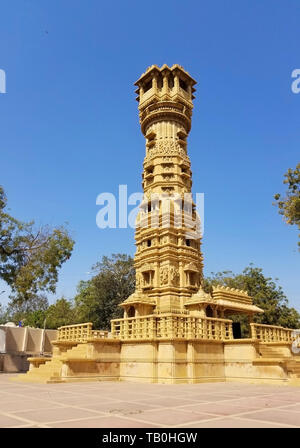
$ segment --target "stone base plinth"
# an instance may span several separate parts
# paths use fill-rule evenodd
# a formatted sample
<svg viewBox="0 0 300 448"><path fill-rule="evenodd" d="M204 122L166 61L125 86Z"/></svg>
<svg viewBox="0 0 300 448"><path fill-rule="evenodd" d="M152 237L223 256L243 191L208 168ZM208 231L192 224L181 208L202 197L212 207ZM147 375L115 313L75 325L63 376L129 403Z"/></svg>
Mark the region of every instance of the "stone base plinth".
<svg viewBox="0 0 300 448"><path fill-rule="evenodd" d="M299 383L300 363L298 357L293 355L290 348L287 344L264 344L252 339L246 339L226 341L174 339L132 340L120 340L107 338L100 340L74 344L55 343L55 350L52 358L43 363L34 365L27 374L19 377L21 381L40 382L110 381L144 382L149 383L188 383L236 381L254 383L286 384L292 382Z"/></svg>

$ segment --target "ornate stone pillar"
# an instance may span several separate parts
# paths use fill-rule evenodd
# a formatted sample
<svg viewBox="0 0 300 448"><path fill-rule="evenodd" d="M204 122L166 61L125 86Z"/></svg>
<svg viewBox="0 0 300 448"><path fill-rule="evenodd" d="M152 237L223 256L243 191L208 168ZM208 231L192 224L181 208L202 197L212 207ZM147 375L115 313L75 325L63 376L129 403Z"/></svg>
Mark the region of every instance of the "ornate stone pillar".
<svg viewBox="0 0 300 448"><path fill-rule="evenodd" d="M185 274L184 269L183 262L180 261L179 264L179 269L180 283L180 287L184 287L185 285Z"/></svg>
<svg viewBox="0 0 300 448"><path fill-rule="evenodd" d="M139 89L139 99L141 102L142 97L144 94L144 90L143 86L140 86Z"/></svg>
<svg viewBox="0 0 300 448"><path fill-rule="evenodd" d="M178 74L175 74L174 77L174 89L177 94L179 91L179 79Z"/></svg>
<svg viewBox="0 0 300 448"><path fill-rule="evenodd" d="M155 270L154 279L154 286L155 288L159 288L160 284L159 273L159 262L155 262L154 265L154 272Z"/></svg>
<svg viewBox="0 0 300 448"><path fill-rule="evenodd" d="M166 94L169 92L168 81L168 77L169 77L168 73L164 73L163 76L163 93Z"/></svg>
<svg viewBox="0 0 300 448"><path fill-rule="evenodd" d="M157 75L154 75L152 81L152 86L154 93L157 93L158 88L157 85Z"/></svg>
<svg viewBox="0 0 300 448"><path fill-rule="evenodd" d="M200 317L204 318L205 316L206 318L206 309L205 305L200 305L200 311L199 309L200 315Z"/></svg>

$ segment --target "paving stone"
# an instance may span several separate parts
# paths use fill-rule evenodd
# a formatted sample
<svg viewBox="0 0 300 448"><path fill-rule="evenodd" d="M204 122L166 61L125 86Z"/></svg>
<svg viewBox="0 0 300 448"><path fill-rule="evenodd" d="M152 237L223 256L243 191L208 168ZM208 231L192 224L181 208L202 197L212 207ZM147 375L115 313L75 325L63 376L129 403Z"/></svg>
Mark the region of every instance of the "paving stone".
<svg viewBox="0 0 300 448"><path fill-rule="evenodd" d="M0 374L0 427L97 427L101 428L126 427L229 427L300 427L300 388L287 386L271 386L236 383L207 383L175 385L165 384L152 384L117 382L100 382L69 384L17 384L9 380L12 375Z"/></svg>

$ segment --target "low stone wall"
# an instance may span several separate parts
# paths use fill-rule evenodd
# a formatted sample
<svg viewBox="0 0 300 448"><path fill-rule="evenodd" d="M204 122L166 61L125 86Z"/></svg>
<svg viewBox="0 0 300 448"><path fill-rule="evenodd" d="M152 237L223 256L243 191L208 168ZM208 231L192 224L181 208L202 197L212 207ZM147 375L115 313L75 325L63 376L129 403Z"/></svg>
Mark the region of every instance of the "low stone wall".
<svg viewBox="0 0 300 448"><path fill-rule="evenodd" d="M27 359L30 355L20 353L18 354L0 354L0 372L10 373L25 372L29 370L29 362Z"/></svg>
<svg viewBox="0 0 300 448"><path fill-rule="evenodd" d="M121 346L120 367L120 381L126 381L152 382L165 383L193 383L211 381L224 381L224 364L223 345L222 341L178 341L167 340L163 341L143 342L136 343L132 342L122 342Z"/></svg>
<svg viewBox="0 0 300 448"><path fill-rule="evenodd" d="M56 330L46 330L27 327L16 327L0 326L0 372L23 372L28 370L29 366L28 357L41 354L52 355L52 343L56 338L57 334Z"/></svg>
<svg viewBox="0 0 300 448"><path fill-rule="evenodd" d="M224 349L222 341L199 340L189 341L180 340L124 341L109 338L97 341L89 341L75 345L67 345L63 342L55 342L54 358L60 359L61 365L61 381L83 381L88 380L145 382L166 383L190 383L220 381L225 381L224 360Z"/></svg>
<svg viewBox="0 0 300 448"><path fill-rule="evenodd" d="M287 360L292 359L291 344L283 343L276 343L276 351L272 350L272 344L268 343L262 343L258 340L245 339L224 342L224 357L226 381L235 381L255 383L282 384L289 380L287 369Z"/></svg>
<svg viewBox="0 0 300 448"><path fill-rule="evenodd" d="M189 383L231 381L238 381L254 383L266 383L283 384L289 382L288 364L293 358L290 348L286 343L269 344L250 339L226 341L196 340L172 340L120 341L110 338L97 341L89 341L75 345L64 345L65 343L54 343L59 345L59 357L61 364L61 381L88 381L92 380L167 383Z"/></svg>

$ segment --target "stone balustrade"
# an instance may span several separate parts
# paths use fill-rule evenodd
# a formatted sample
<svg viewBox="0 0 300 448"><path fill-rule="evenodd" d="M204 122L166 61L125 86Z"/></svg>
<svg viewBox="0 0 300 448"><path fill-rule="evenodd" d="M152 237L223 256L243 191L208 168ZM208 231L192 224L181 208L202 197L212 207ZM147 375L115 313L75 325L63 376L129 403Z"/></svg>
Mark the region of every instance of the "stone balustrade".
<svg viewBox="0 0 300 448"><path fill-rule="evenodd" d="M232 328L232 320L209 318L169 314L157 316L153 315L130 318L118 319L111 320L112 328L112 336L121 340L132 339L181 339L185 338L192 339L215 340L228 340L233 339Z"/></svg>
<svg viewBox="0 0 300 448"><path fill-rule="evenodd" d="M111 321L112 330L111 337L124 340L129 339L169 339L180 338L214 340L229 340L233 339L232 326L232 321L227 319L211 318L205 317L187 316L183 314L166 313L129 318L115 319ZM92 323L85 323L59 327L57 341L62 342L85 342L89 340L108 338L108 331L98 330L92 330ZM292 342L296 338L292 335L295 330L279 326L251 323L251 338L256 339L262 342Z"/></svg>
<svg viewBox="0 0 300 448"><path fill-rule="evenodd" d="M89 322L89 323L78 324L59 327L58 330L58 334L57 341L62 342L84 342L88 339L92 337L92 326L93 324Z"/></svg>
<svg viewBox="0 0 300 448"><path fill-rule="evenodd" d="M293 333L295 330L279 326L251 323L251 338L256 339L262 342L291 342L294 340Z"/></svg>
<svg viewBox="0 0 300 448"><path fill-rule="evenodd" d="M93 339L100 339L107 338L108 336L108 331L100 330L92 330L91 337Z"/></svg>
<svg viewBox="0 0 300 448"><path fill-rule="evenodd" d="M64 326L58 328L58 334L57 341L62 342L85 342L89 340L108 338L108 331L100 330L92 330L92 323L89 322L87 323Z"/></svg>

